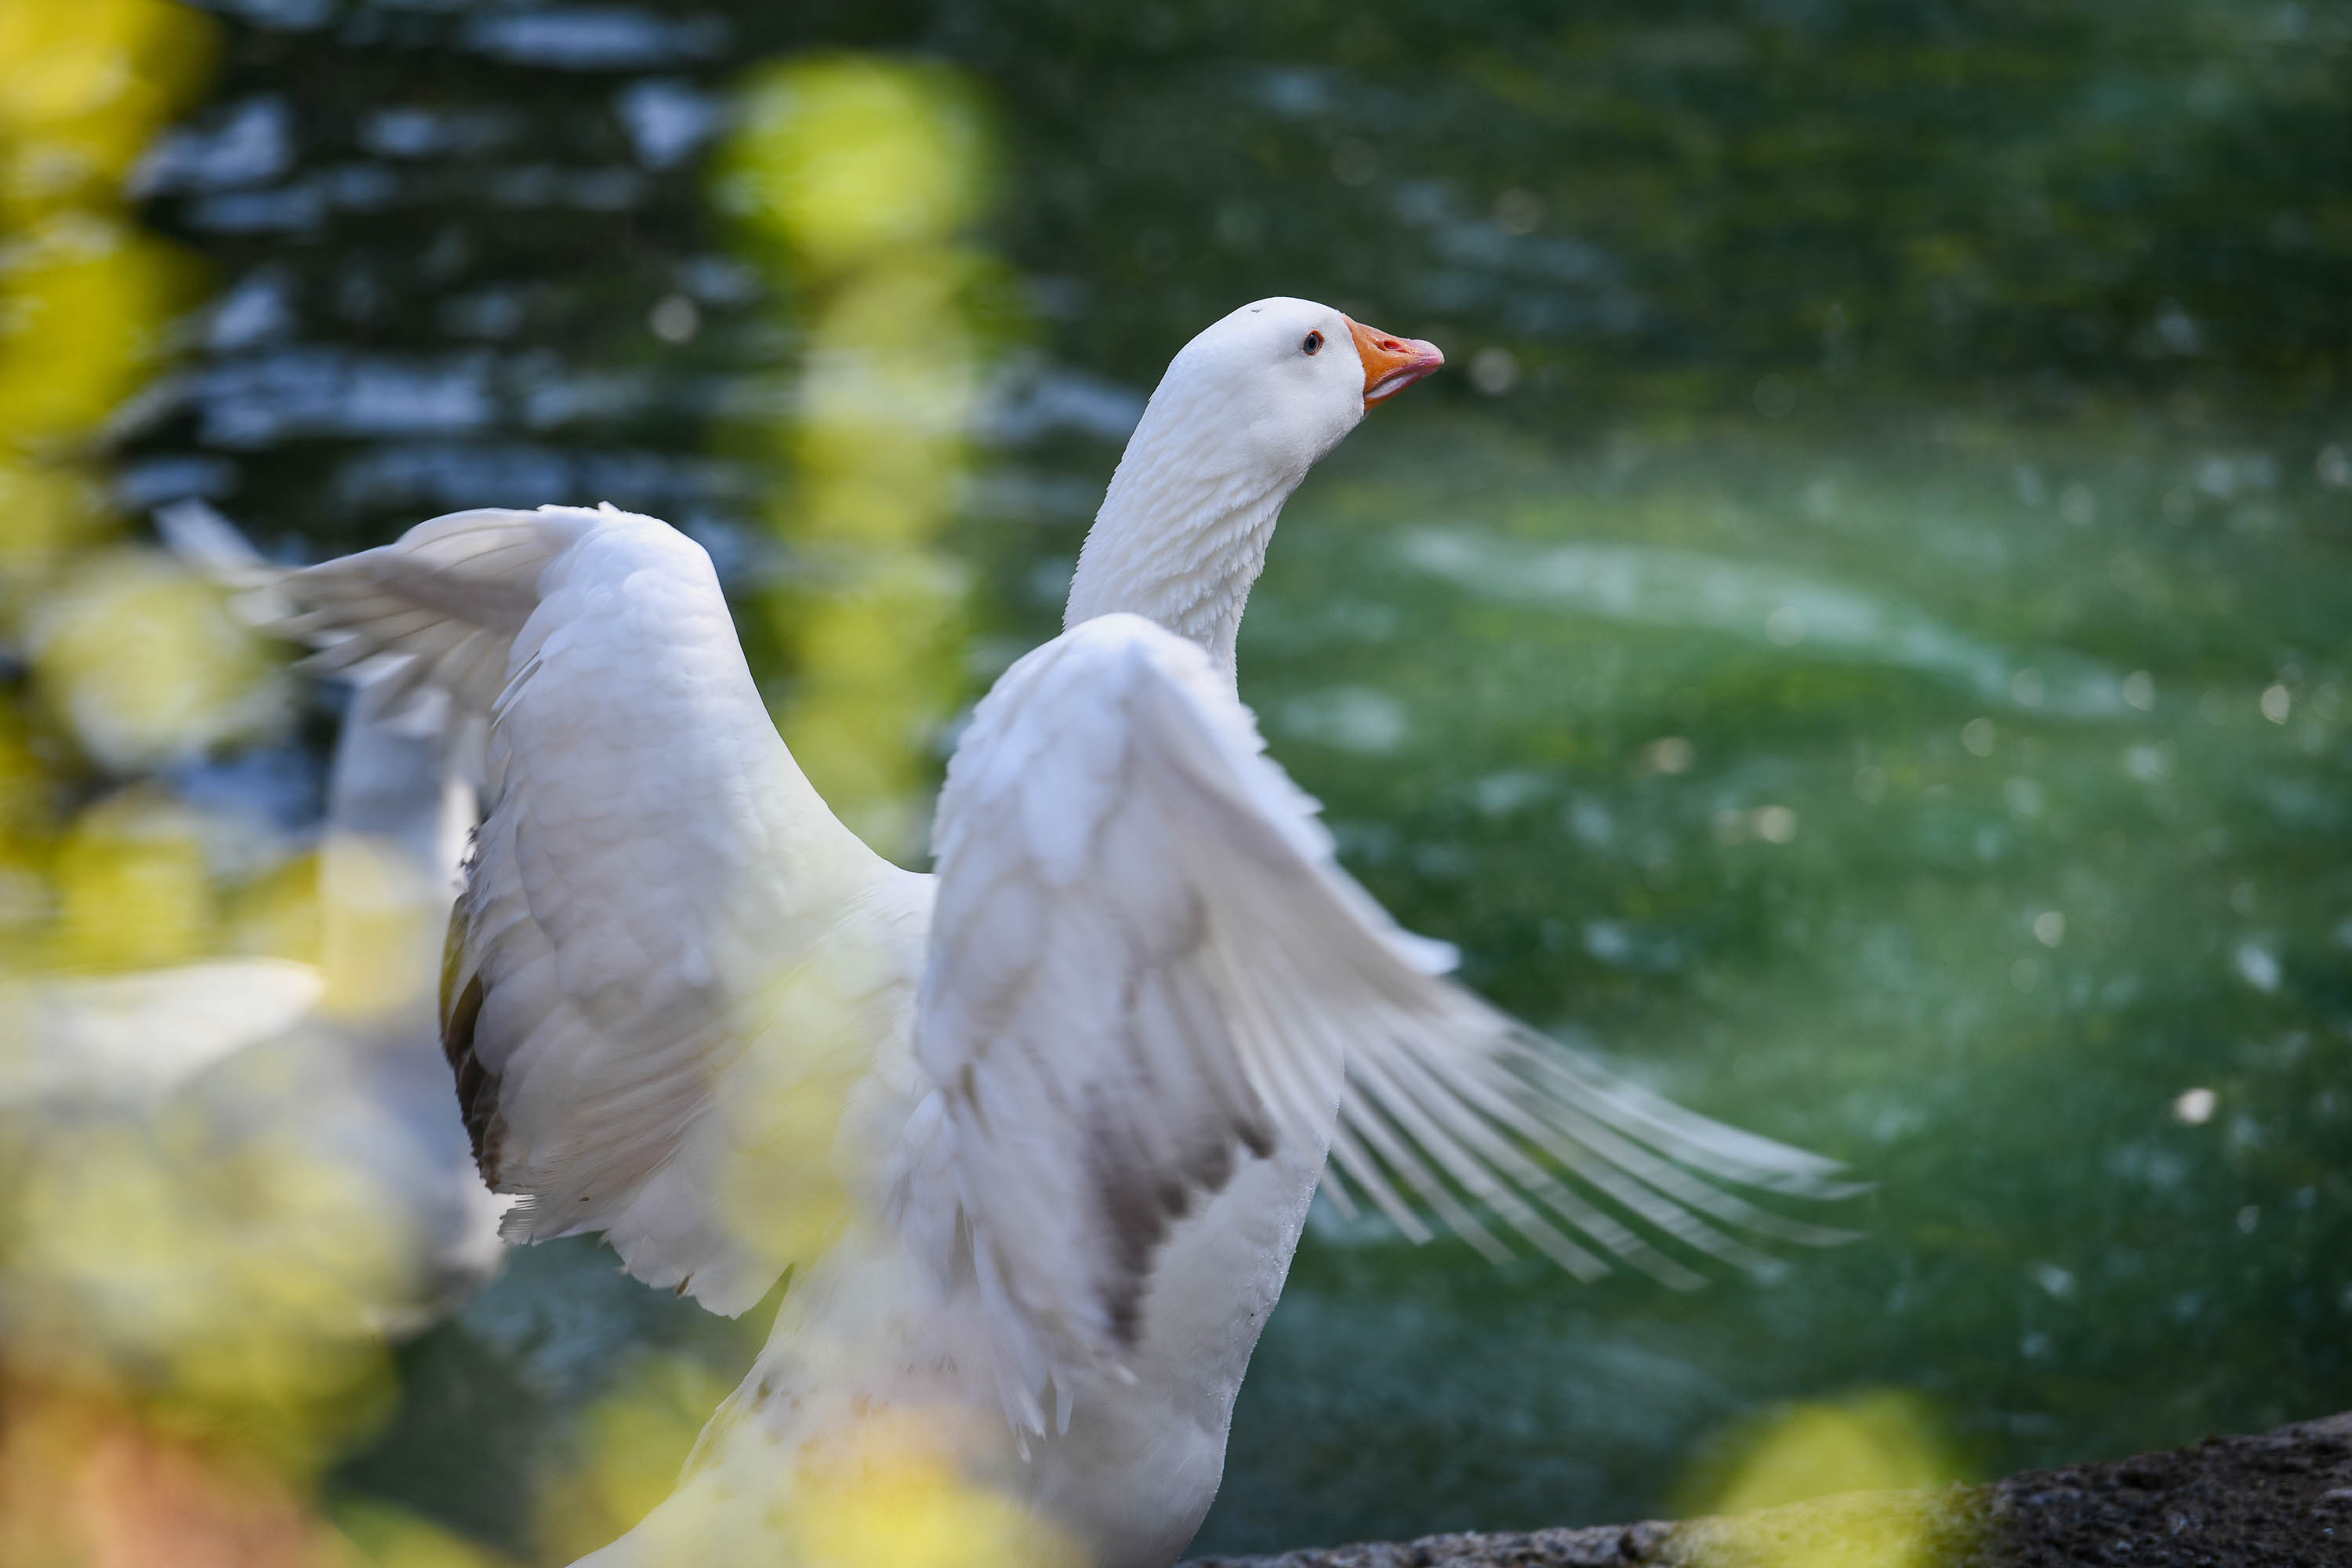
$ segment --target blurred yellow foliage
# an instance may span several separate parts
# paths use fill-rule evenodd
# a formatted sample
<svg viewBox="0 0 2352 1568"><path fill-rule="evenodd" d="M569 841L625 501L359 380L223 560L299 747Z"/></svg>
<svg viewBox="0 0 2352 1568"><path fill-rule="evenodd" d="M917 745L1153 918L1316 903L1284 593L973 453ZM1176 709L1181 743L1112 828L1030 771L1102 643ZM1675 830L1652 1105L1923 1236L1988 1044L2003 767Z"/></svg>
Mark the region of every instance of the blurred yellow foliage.
<svg viewBox="0 0 2352 1568"><path fill-rule="evenodd" d="M122 1370L152 1402L232 1422L243 1441L300 1470L376 1414L388 1368L378 1331L379 1307L409 1290L413 1247L402 1226L404 1208L360 1172L267 1131L223 1126L193 1105L174 1104L157 1116L112 1118L93 1111L62 1126L12 1129L19 1166L6 1206L7 1267L0 1281L10 1352L101 1384Z"/></svg>
<svg viewBox="0 0 2352 1568"><path fill-rule="evenodd" d="M502 1568L505 1560L405 1510L372 1500L336 1509L336 1522L346 1548L338 1568Z"/></svg>
<svg viewBox="0 0 2352 1568"><path fill-rule="evenodd" d="M278 1478L250 1459L190 1433L170 1431L108 1393L68 1386L0 1364L0 1562L19 1568L339 1568L333 1538L302 1510Z"/></svg>
<svg viewBox="0 0 2352 1568"><path fill-rule="evenodd" d="M905 857L919 845L926 744L957 694L955 647L967 582L937 545L961 494L982 358L967 300L987 263L956 236L986 205L989 158L983 121L970 86L943 68L856 56L788 62L752 82L744 126L726 160L723 190L750 226L786 247L803 289L805 351L799 395L781 433L798 482L774 505L773 525L808 567L804 583L771 595L768 618L796 661L796 689L778 721L797 759L835 812L885 853Z"/></svg>
<svg viewBox="0 0 2352 1568"><path fill-rule="evenodd" d="M1936 1486L1958 1479L1957 1469L1937 1436L1935 1425L1923 1401L1905 1392L1880 1390L1833 1402L1801 1404L1785 1410L1757 1435L1709 1511L1741 1513L1842 1492Z"/></svg>
<svg viewBox="0 0 2352 1568"><path fill-rule="evenodd" d="M0 637L21 637L24 604L10 584L37 582L51 563L103 538L110 521L97 486L79 472L8 457L0 448ZM0 347L0 385L5 385L13 361Z"/></svg>
<svg viewBox="0 0 2352 1568"><path fill-rule="evenodd" d="M170 1563L175 1568L333 1568L350 1553L307 1506L326 1463L387 1407L392 1390L380 1314L413 1289L416 1250L396 1204L356 1163L327 1162L284 1130L301 1127L297 1085L251 1072L231 1108L192 1093L153 1101L171 1072L112 1080L89 1067L44 1075L38 1051L78 1036L54 1010L112 1005L42 972L161 972L229 945L217 824L152 782L95 790L90 770L124 781L269 728L286 712L277 661L205 585L162 553L108 545L115 523L96 464L109 418L160 365L170 319L193 300L197 272L186 257L138 230L124 185L141 153L209 75L215 24L173 0L0 0L0 644L31 666L34 701L0 707L0 967L16 986L14 1019L42 1018L58 1037L19 1042L17 1084L68 1086L0 1106L0 1562L71 1568ZM156 1026L124 992L133 1022L119 1049ZM245 927L288 933L299 922L284 916Z"/></svg>
<svg viewBox="0 0 2352 1568"><path fill-rule="evenodd" d="M332 981L334 971L325 953L326 921L321 890L321 855L315 852L291 858L235 889L228 901L226 946L235 952L275 956L321 966L327 973L330 986L320 1006L328 1012L345 1016L338 998L375 994L365 985L337 991Z"/></svg>
<svg viewBox="0 0 2352 1568"><path fill-rule="evenodd" d="M1930 1506L1893 1506L1877 1500L1854 1499L1853 1507L1827 1504L1801 1536L1802 1546L1789 1545L1775 1524L1760 1521L1744 1526L1742 1518L1762 1510L1856 1493L1883 1493L1939 1487L1961 1478L1923 1401L1901 1391L1873 1391L1840 1401L1804 1404L1787 1408L1751 1435L1720 1487L1695 1500L1694 1512L1728 1516L1715 1533L1706 1561L1721 1568L1932 1568L1934 1518Z"/></svg>
<svg viewBox="0 0 2352 1568"><path fill-rule="evenodd" d="M651 1355L640 1361L591 1409L579 1427L580 1453L576 1462L553 1478L541 1491L537 1510L542 1554L563 1563L603 1545L633 1527L670 1493L702 1427L730 1391L703 1365L678 1355Z"/></svg>
<svg viewBox="0 0 2352 1568"><path fill-rule="evenodd" d="M47 220L29 234L14 235L0 264L0 429L22 451L66 447L88 437L153 371L161 322L174 307L189 302L192 266L184 257L155 241L136 237L125 222L109 216L79 214Z"/></svg>
<svg viewBox="0 0 2352 1568"><path fill-rule="evenodd" d="M1074 1543L1004 1494L975 1485L965 1478L954 1443L958 1416L918 1408L879 1413L831 1444L803 1455L797 1478L799 1490L788 1520L786 1561L805 1568L1083 1568L1084 1559Z"/></svg>
<svg viewBox="0 0 2352 1568"><path fill-rule="evenodd" d="M194 813L158 794L136 789L101 802L79 816L58 847L51 872L58 918L49 962L65 970L110 970L162 966L184 962L203 953L212 942L215 902L205 863L202 825Z"/></svg>
<svg viewBox="0 0 2352 1568"><path fill-rule="evenodd" d="M771 614L776 626L803 656L799 682L778 722L796 759L836 814L878 850L901 859L918 851L925 834L919 787L930 733L946 714L956 688L956 668L949 656L960 629L964 577L946 565L907 550L865 563L855 584L823 598L809 593L780 594Z"/></svg>
<svg viewBox="0 0 2352 1568"><path fill-rule="evenodd" d="M162 325L173 310L193 298L194 266L182 254L138 232L126 212L122 183L152 137L210 73L215 26L198 12L168 0L0 0L0 611L65 550L93 536L103 521L92 486L74 464L97 428L155 367Z"/></svg>
<svg viewBox="0 0 2352 1568"><path fill-rule="evenodd" d="M843 282L809 331L801 413L791 447L800 469L808 515L802 532L895 545L925 544L958 495L964 469L963 446L977 392L978 355L960 302L976 276L976 259L943 247L927 247L880 260Z"/></svg>
<svg viewBox="0 0 2352 1568"><path fill-rule="evenodd" d="M1013 1498L973 1479L976 1473L1001 1468L1008 1436L1001 1425L961 1407L906 1405L881 1407L845 1400L816 1434L764 1444L722 1443L689 1460L687 1473L632 1538L633 1562L672 1563L762 1563L782 1568L1084 1568L1086 1557L1070 1539ZM713 1431L761 1418L754 1412L723 1411Z"/></svg>
<svg viewBox="0 0 2352 1568"><path fill-rule="evenodd" d="M450 897L446 876L436 878L404 847L389 840L341 830L332 832L314 866L319 875L307 888L289 880L286 894L289 910L299 910L304 891L329 937L322 954L329 985L322 1007L332 1018L357 1021L391 1016L404 1008L428 1018L436 1005Z"/></svg>
<svg viewBox="0 0 2352 1568"><path fill-rule="evenodd" d="M93 758L118 773L138 771L192 757L227 740L250 737L284 721L290 699L277 660L254 632L230 614L222 593L167 556L150 551L114 549L83 558L33 618L30 639L39 689Z"/></svg>
<svg viewBox="0 0 2352 1568"><path fill-rule="evenodd" d="M829 272L863 261L884 248L943 242L976 216L985 204L988 158L977 102L964 79L943 67L855 56L841 56L785 63L752 84L735 153L737 205L785 239L814 270Z"/></svg>
<svg viewBox="0 0 2352 1568"><path fill-rule="evenodd" d="M11 704L0 703L0 976L17 970L30 961L54 909L47 883L57 807L54 784L41 758L36 754L22 712Z"/></svg>
<svg viewBox="0 0 2352 1568"><path fill-rule="evenodd" d="M19 210L70 199L94 186L109 197L158 130L211 74L216 29L200 12L163 0L0 0L0 201Z"/></svg>
<svg viewBox="0 0 2352 1568"><path fill-rule="evenodd" d="M747 1247L761 1255L803 1263L816 1258L837 1234L848 1213L849 1195L835 1156L846 1105L857 1075L822 1064L789 1081L746 1085L741 1098L723 1108L730 1135L746 1152L729 1168L721 1198L730 1231Z"/></svg>

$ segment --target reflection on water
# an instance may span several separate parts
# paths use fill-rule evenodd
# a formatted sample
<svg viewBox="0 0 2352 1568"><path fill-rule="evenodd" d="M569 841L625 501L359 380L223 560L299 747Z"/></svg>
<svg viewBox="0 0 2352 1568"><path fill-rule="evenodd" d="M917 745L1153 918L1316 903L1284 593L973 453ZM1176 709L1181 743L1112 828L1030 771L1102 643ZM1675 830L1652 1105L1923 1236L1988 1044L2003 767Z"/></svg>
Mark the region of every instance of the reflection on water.
<svg viewBox="0 0 2352 1568"><path fill-rule="evenodd" d="M633 1287L583 1244L542 1247L396 1352L387 1311L417 1311L419 1252L383 1226L425 1180L396 1138L315 1169L344 1129L434 1126L446 1092L351 1041L415 976L348 963L332 934L404 903L403 874L341 839L320 877L325 713L183 572L137 542L136 513L201 496L289 557L354 548L456 506L607 500L671 517L712 550L771 699L809 771L877 844L912 856L947 715L1055 624L1078 538L1150 379L1184 337L1247 297L1305 292L1440 342L1461 370L1375 416L1291 509L1242 650L1244 691L1366 881L1409 923L1459 943L1481 988L1696 1106L1849 1158L1878 1182L1860 1246L1679 1299L1616 1280L1591 1289L1320 1219L1259 1352L1206 1548L1597 1520L2122 1451L2352 1405L2347 1148L2347 8L2170 0L2096 16L1823 6L1589 7L1566 25L1469 8L881 7L302 0L0 2L0 1017L74 1005L89 1038L143 1038L134 977L192 960L326 959L340 1000L264 1051L186 1032L94 1097L37 1053L6 1058L0 1273L0 1558L158 1561L201 1539L241 1563L317 1563L338 1537L381 1563L561 1560L653 1499L751 1347L734 1329ZM887 1455L877 1497L922 1532L923 1471Z"/></svg>
<svg viewBox="0 0 2352 1568"><path fill-rule="evenodd" d="M1903 668L1942 677L1991 701L2076 718L2117 713L2125 702L2118 679L2079 656L2057 648L2014 656L1954 631L1906 606L1765 564L1643 545L1556 544L1533 550L1458 529L1422 532L1402 541L1404 560L1421 571L1494 597L1539 604L1582 616L1706 632L1803 652L1794 657Z"/></svg>

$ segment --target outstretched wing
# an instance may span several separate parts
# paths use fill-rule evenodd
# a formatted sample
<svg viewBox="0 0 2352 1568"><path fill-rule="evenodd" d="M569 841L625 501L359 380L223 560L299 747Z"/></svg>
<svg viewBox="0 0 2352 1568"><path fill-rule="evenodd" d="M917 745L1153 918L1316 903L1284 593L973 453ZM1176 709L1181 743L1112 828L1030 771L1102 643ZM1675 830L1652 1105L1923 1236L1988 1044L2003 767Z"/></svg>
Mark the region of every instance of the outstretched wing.
<svg viewBox="0 0 2352 1568"><path fill-rule="evenodd" d="M375 674L386 694L429 689L488 720L484 818L450 932L444 987L445 1043L482 1172L496 1190L520 1194L505 1227L515 1240L603 1231L637 1278L692 1293L713 1310L737 1313L759 1299L788 1262L821 1243L836 1217L845 1177L834 1159L836 1129L851 1089L907 1026L928 906L927 883L873 855L829 813L778 738L750 675L707 554L664 522L611 510L461 512L417 526L395 543L283 575L270 585L295 611L283 626L321 646L314 668Z"/></svg>
<svg viewBox="0 0 2352 1568"><path fill-rule="evenodd" d="M1727 1186L1819 1194L1832 1186L1833 1164L1680 1110L1524 1028L1444 978L1451 951L1402 931L1338 865L1310 803L1265 755L1253 721L1196 646L1132 616L1087 621L1014 666L978 709L950 766L937 827L939 903L917 1028L918 1054L933 1081L966 1245L997 1339L1009 1413L1041 1431L1047 1383L1068 1370L1121 1364L1144 1328L1137 1315L1164 1237L1246 1163L1286 1149L1319 1161L1328 1141L1340 1170L1418 1238L1424 1208L1493 1251L1496 1220L1578 1274L1600 1272L1612 1255L1675 1279L1693 1277L1643 1230L1708 1253L1753 1259L1738 1233L1826 1239L1748 1205Z"/></svg>

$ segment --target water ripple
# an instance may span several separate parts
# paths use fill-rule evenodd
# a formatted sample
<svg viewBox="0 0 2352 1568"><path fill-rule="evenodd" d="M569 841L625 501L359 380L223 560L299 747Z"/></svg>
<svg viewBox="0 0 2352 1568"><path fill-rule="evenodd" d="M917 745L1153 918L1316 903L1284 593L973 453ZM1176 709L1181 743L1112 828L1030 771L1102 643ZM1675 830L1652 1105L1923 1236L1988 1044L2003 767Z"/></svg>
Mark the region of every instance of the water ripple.
<svg viewBox="0 0 2352 1568"><path fill-rule="evenodd" d="M2071 719L2107 718L2125 712L2120 678L2093 660L2056 648L2013 653L1945 626L1918 609L1786 568L1678 550L1622 544L1527 544L1468 531L1418 530L1402 536L1398 552L1409 566L1485 596L1636 624L1704 630L1827 658L1911 669L1955 682L1992 702Z"/></svg>

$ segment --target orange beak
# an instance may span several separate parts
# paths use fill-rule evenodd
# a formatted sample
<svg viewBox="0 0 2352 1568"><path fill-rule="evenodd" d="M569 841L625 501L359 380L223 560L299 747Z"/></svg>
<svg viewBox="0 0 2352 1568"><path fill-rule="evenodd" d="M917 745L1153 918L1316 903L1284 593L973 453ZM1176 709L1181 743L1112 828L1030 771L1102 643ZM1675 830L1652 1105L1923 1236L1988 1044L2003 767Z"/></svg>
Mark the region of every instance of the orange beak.
<svg viewBox="0 0 2352 1568"><path fill-rule="evenodd" d="M1364 366L1364 400L1367 407L1385 400L1444 366L1444 355L1434 345L1425 341L1397 338L1349 320L1348 323Z"/></svg>

